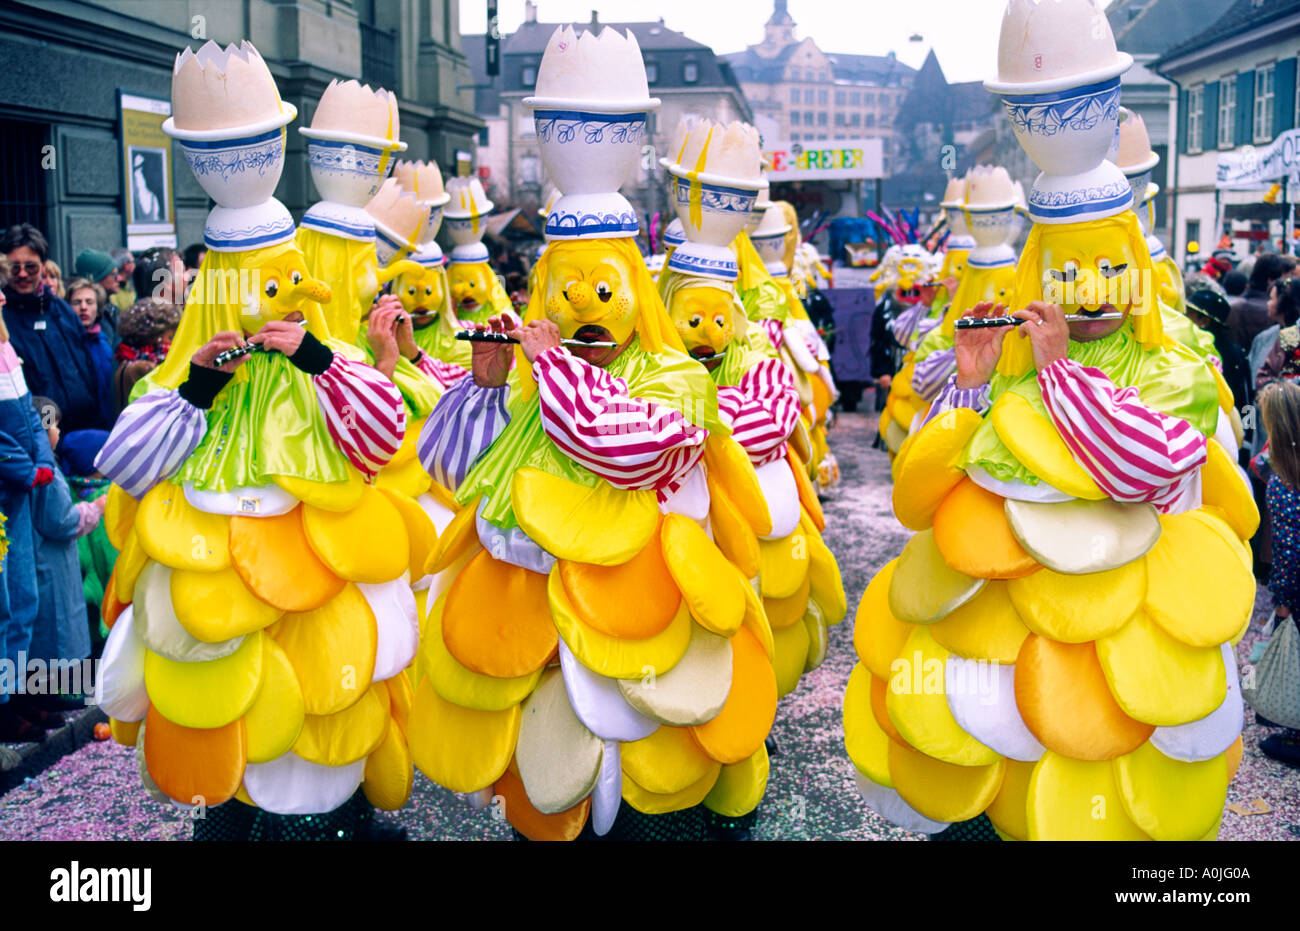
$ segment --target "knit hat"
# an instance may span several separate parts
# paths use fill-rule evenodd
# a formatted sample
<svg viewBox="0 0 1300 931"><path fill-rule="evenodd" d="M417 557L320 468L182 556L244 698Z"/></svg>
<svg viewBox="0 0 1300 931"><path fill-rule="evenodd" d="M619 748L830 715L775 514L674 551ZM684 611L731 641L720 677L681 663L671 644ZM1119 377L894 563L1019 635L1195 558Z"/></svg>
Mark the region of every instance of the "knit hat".
<svg viewBox="0 0 1300 931"><path fill-rule="evenodd" d="M106 253L95 250L85 249L77 255L74 265L74 275L97 282L108 276L116 273L119 265Z"/></svg>
<svg viewBox="0 0 1300 931"><path fill-rule="evenodd" d="M68 433L63 436L60 448L66 473L75 477L88 476L96 471L95 459L109 436L108 430L87 429Z"/></svg>

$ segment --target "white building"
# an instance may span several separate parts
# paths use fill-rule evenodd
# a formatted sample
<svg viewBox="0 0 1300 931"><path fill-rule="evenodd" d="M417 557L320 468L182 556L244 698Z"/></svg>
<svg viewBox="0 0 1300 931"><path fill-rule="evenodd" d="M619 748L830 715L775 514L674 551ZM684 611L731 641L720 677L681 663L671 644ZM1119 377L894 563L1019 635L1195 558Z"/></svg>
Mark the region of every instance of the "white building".
<svg viewBox="0 0 1300 931"><path fill-rule="evenodd" d="M1189 258L1188 243L1195 243L1194 252L1207 259L1223 235L1228 234L1240 259L1262 248L1277 250L1284 236L1284 219L1300 196L1300 186L1291 181L1284 190L1273 190L1274 179L1265 178L1231 189L1217 183L1221 163L1252 163L1263 149L1300 123L1297 57L1300 53L1300 0L1239 0L1201 33L1164 53L1151 67L1178 87L1177 100L1170 106L1176 144L1171 159L1170 251L1183 263ZM1295 252L1295 241L1291 240L1288 251Z"/></svg>

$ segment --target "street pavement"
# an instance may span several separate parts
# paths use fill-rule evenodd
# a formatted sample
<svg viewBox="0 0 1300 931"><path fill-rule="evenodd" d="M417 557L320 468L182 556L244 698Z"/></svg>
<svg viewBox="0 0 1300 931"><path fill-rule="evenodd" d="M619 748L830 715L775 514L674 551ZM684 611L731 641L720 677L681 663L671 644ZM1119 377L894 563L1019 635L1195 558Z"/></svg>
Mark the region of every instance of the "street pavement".
<svg viewBox="0 0 1300 931"><path fill-rule="evenodd" d="M856 660L852 643L853 613L870 578L901 550L910 533L892 517L888 461L884 453L873 449L875 417L859 414L841 414L829 437L841 467L842 481L825 502L827 542L839 561L851 611L843 624L831 629L827 660L781 702L773 734L778 752L772 757L770 781L753 833L759 840L922 839L885 823L862 803L853 786L852 768L843 749L841 714L842 689ZM189 814L157 804L140 787L133 751L109 741L87 744L0 797L0 840L189 839ZM1300 772L1261 756L1258 740L1277 731L1257 726L1248 707L1243 761L1229 793L1220 840L1300 838ZM417 771L409 805L393 815L415 840L508 839L511 831L490 809L474 810L460 797L433 785ZM1238 647L1238 660L1244 662L1271 607L1268 592L1262 586L1257 597L1254 626Z"/></svg>

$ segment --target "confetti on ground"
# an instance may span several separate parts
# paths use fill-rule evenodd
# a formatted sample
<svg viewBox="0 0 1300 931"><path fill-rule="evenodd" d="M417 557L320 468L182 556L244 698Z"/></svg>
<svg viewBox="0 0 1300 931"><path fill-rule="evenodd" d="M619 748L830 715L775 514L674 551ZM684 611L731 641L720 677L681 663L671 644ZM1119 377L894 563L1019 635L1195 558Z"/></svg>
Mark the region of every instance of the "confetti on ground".
<svg viewBox="0 0 1300 931"><path fill-rule="evenodd" d="M892 517L888 459L870 446L875 435L875 419L862 414L842 414L829 438L841 466L843 480L824 504L827 520L826 541L839 560L849 604L849 616L830 632L830 648L824 665L803 679L798 689L782 701L773 734L779 752L772 757L769 786L753 834L761 840L922 839L885 823L859 800L842 740L841 702L844 685L856 659L852 644L854 611L870 578L901 550L910 533ZM155 803L140 787L133 750L110 742L91 742L0 798L0 840L46 840L189 839L189 814ZM1247 708L1243 761L1229 791L1220 840L1285 840L1300 837L1300 772L1261 755L1258 742L1278 729L1259 727ZM415 840L508 839L512 833L491 809L473 810L461 797L433 785L417 771L413 794L407 806L393 815ZM1261 586L1251 629L1237 647L1238 661L1244 664L1271 609L1269 593ZM1256 814L1262 803L1270 811Z"/></svg>

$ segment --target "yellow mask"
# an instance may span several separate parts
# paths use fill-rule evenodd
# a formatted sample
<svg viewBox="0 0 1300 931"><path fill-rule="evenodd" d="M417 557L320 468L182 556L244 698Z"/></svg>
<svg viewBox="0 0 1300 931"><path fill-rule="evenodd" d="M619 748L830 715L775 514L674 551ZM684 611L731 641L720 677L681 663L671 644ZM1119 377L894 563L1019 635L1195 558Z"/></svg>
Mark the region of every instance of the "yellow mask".
<svg viewBox="0 0 1300 931"><path fill-rule="evenodd" d="M397 296L404 310L411 318L415 329L421 329L438 322L446 297L446 276L440 267L421 267L419 271L411 270L399 276L393 284L392 293Z"/></svg>
<svg viewBox="0 0 1300 931"><path fill-rule="evenodd" d="M486 262L454 262L449 266L448 277L453 303L458 317L472 316L482 307L491 303L491 298L496 282L495 274Z"/></svg>
<svg viewBox="0 0 1300 931"><path fill-rule="evenodd" d="M630 338L636 325L639 307L630 266L624 257L612 249L559 250L550 263L544 298L545 315L560 328L562 338L574 338L582 331L582 337L621 344Z"/></svg>
<svg viewBox="0 0 1300 931"><path fill-rule="evenodd" d="M302 252L291 248L254 267L239 313L239 324L247 335L254 335L267 323L274 320L302 319L305 302L329 303L332 291L323 283L310 277Z"/></svg>
<svg viewBox="0 0 1300 931"><path fill-rule="evenodd" d="M733 308L734 298L722 290L707 285L678 289L669 302L668 313L688 353L704 362L714 355L720 357L734 336Z"/></svg>

